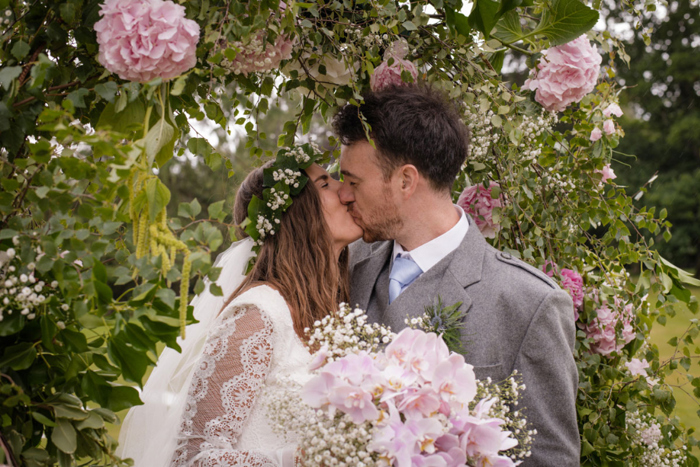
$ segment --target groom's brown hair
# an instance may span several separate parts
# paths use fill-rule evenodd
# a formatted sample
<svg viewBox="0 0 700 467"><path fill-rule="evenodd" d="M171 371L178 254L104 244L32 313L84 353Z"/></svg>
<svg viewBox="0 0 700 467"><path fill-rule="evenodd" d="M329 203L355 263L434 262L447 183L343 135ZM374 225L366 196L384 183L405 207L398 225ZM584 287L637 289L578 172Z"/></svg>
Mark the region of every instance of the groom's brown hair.
<svg viewBox="0 0 700 467"><path fill-rule="evenodd" d="M456 106L441 92L426 85L414 85L394 86L365 94L363 102L358 106L347 104L340 109L333 119L333 128L341 143L347 145L368 140L363 121L369 125L371 138L374 142L384 178L388 180L396 167L411 163L429 181L433 188L439 191L451 189L454 181L466 159L469 141L469 131L462 121Z"/></svg>

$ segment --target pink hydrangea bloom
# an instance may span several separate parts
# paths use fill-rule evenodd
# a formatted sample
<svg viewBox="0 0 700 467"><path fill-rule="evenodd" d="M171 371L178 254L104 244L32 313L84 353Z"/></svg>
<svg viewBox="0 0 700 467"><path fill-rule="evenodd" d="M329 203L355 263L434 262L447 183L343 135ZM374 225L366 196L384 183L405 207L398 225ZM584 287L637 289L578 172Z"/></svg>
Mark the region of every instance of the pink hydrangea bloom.
<svg viewBox="0 0 700 467"><path fill-rule="evenodd" d="M635 338L636 334L632 325L634 317L633 304L628 304L622 307L620 298L616 297L612 308L607 304L603 304L597 311L597 317L584 327L588 338L592 339L593 343L591 347L592 351L607 356L614 352L619 352L630 342ZM618 336L616 329L621 326L620 340Z"/></svg>
<svg viewBox="0 0 700 467"><path fill-rule="evenodd" d="M614 123L612 119L607 119L603 124L603 131L608 135L615 133L615 127Z"/></svg>
<svg viewBox="0 0 700 467"><path fill-rule="evenodd" d="M548 261L543 265L542 270L550 277L554 277L555 272L561 276L561 281L560 286L568 292L572 298L574 306L574 315L576 321L579 317L579 310L583 308L584 300L583 279L581 275L575 271L563 267L560 272L558 268L552 261Z"/></svg>
<svg viewBox="0 0 700 467"><path fill-rule="evenodd" d="M224 60L224 66L230 68L233 73L246 75L257 72L265 72L279 68L281 61L290 59L292 55L294 40L282 35L278 36L273 44L266 42L264 32L261 30L258 34L252 37L249 43L235 42L230 45L240 50L232 61Z"/></svg>
<svg viewBox="0 0 700 467"><path fill-rule="evenodd" d="M571 42L545 50L534 74L524 84L522 89L536 91L535 98L547 111L563 111L570 103L578 102L595 88L598 79L602 58L584 34Z"/></svg>
<svg viewBox="0 0 700 467"><path fill-rule="evenodd" d="M415 82L418 77L418 71L415 65L410 61L393 57L393 62L390 66L388 60L383 61L375 70L370 79L370 86L373 91L377 91L390 86L400 86L405 84L401 75L402 71L408 71Z"/></svg>
<svg viewBox="0 0 700 467"><path fill-rule="evenodd" d="M614 115L617 117L622 117L623 113L619 105L615 103L608 105L603 111L603 114L607 117Z"/></svg>
<svg viewBox="0 0 700 467"><path fill-rule="evenodd" d="M502 199L500 196L495 199L492 198L492 191L494 187L499 187L498 183L491 181L488 189L484 188L481 184L474 185L465 189L460 196L457 203L464 211L472 216L478 228L484 237L490 238L494 238L501 228L500 224L493 220L493 209L503 207Z"/></svg>
<svg viewBox="0 0 700 467"><path fill-rule="evenodd" d="M602 170L595 169L595 173L598 173L602 175L601 182L601 184L605 183L609 180L613 180L613 179L617 178L610 164L606 164L603 168Z"/></svg>
<svg viewBox="0 0 700 467"><path fill-rule="evenodd" d="M646 359L640 360L636 358L632 358L630 362L625 363L625 365L633 376L647 376L645 369L650 367L650 366Z"/></svg>
<svg viewBox="0 0 700 467"><path fill-rule="evenodd" d="M196 50L200 29L197 23L185 18L185 8L168 0L106 0L101 8L102 18L94 25L99 46L98 60L108 70L123 79L131 81L146 82L158 77L168 81L196 65Z"/></svg>
<svg viewBox="0 0 700 467"><path fill-rule="evenodd" d="M592 131L590 137L589 136L590 141L594 142L599 140L602 136L602 132L599 127L595 127Z"/></svg>

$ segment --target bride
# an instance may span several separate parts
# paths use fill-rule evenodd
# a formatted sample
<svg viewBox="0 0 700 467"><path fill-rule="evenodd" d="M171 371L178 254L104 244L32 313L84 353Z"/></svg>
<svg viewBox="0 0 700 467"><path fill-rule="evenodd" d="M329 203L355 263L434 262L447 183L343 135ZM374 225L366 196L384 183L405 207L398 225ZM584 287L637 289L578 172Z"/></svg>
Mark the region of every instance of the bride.
<svg viewBox="0 0 700 467"><path fill-rule="evenodd" d="M192 466L294 466L296 447L288 438L276 435L268 423L265 404L260 400L263 387L273 390L291 380L302 384L308 377L307 365L312 357L304 343L304 330L348 299L347 246L363 234L338 198L339 183L315 162L320 157L318 149L305 145L291 150L281 150L275 162L252 171L239 188L234 207L234 220L257 239L247 238L233 245L216 261L222 272L217 283L223 287L228 300L205 293L192 300L198 323L188 327L181 354L170 348L164 350L142 393L143 406L133 408L126 417L121 431L118 455L123 458L133 458L137 467ZM285 200L279 189L280 179L288 185L290 194ZM249 273L244 276L250 257L255 262Z"/></svg>

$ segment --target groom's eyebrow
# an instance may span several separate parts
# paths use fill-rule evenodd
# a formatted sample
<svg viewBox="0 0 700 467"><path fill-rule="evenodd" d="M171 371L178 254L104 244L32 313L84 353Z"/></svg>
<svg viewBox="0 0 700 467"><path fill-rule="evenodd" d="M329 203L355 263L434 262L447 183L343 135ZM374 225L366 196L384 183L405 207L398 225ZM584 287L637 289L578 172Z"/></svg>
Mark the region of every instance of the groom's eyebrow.
<svg viewBox="0 0 700 467"><path fill-rule="evenodd" d="M345 177L351 177L357 179L359 179L359 177L358 177L352 173L346 170L342 170L341 168L341 174Z"/></svg>

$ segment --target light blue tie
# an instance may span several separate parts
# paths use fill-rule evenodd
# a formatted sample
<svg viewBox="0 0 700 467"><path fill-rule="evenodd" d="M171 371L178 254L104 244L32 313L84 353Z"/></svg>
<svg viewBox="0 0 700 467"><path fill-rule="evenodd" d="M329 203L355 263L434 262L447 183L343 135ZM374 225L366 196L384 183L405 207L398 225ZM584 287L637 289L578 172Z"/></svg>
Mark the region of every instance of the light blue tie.
<svg viewBox="0 0 700 467"><path fill-rule="evenodd" d="M390 273L389 294L389 303L391 304L400 294L408 286L423 272L419 266L409 257L405 258L397 255L395 259Z"/></svg>

